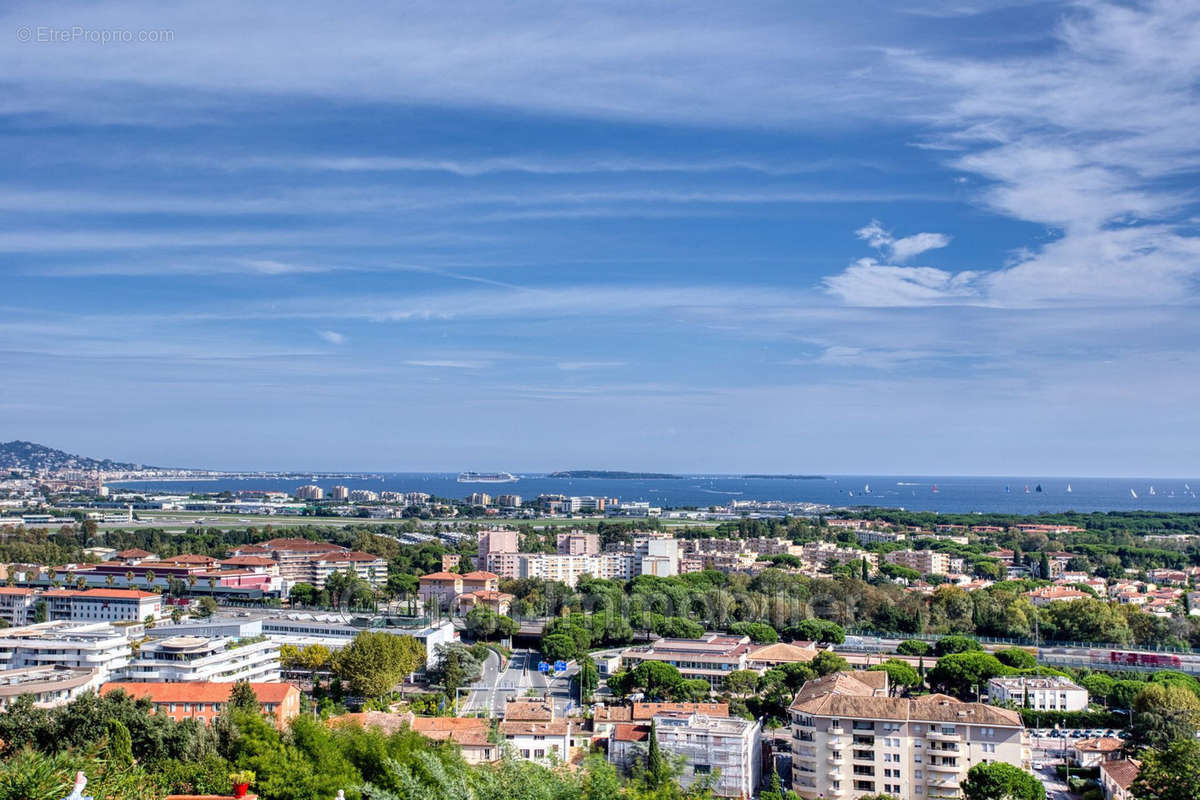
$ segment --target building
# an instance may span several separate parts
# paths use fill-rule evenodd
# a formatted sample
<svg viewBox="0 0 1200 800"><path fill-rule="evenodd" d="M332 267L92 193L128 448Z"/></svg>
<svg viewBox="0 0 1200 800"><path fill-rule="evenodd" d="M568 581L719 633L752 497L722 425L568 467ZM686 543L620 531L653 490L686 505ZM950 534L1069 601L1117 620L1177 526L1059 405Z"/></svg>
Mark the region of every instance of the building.
<svg viewBox="0 0 1200 800"><path fill-rule="evenodd" d="M331 551L314 555L309 558L309 571L306 577L308 582L319 589L324 588L327 578L335 572L352 573L376 589L386 584L388 573L387 561L379 556L358 551Z"/></svg>
<svg viewBox="0 0 1200 800"><path fill-rule="evenodd" d="M777 642L777 643L754 646L747 655L746 660L747 668L762 672L769 668L791 663L808 663L816 657L819 651L813 642L795 642L791 643Z"/></svg>
<svg viewBox="0 0 1200 800"><path fill-rule="evenodd" d="M617 723L635 723L648 725L656 713L695 713L712 717L728 717L728 703L682 702L635 702L630 705L616 705L610 706L599 702L594 706L592 723L594 739L607 741Z"/></svg>
<svg viewBox="0 0 1200 800"><path fill-rule="evenodd" d="M467 504L473 506L488 506L492 505L493 499L491 495L481 492L473 492L465 498Z"/></svg>
<svg viewBox="0 0 1200 800"><path fill-rule="evenodd" d="M97 685L122 672L128 664L131 656L131 648L125 633L108 623L86 623L54 621L0 630L0 670L10 670L31 667L49 667L58 666L95 671Z"/></svg>
<svg viewBox="0 0 1200 800"><path fill-rule="evenodd" d="M519 509L522 504L522 496L514 494L500 494L495 499L496 505L506 509Z"/></svg>
<svg viewBox="0 0 1200 800"><path fill-rule="evenodd" d="M6 587L0 587L0 618L10 626L23 626L32 622L36 603L34 589L23 587Z"/></svg>
<svg viewBox="0 0 1200 800"><path fill-rule="evenodd" d="M0 710L5 710L21 695L32 695L35 706L41 708L53 708L67 703L84 693L97 687L97 670L53 665L0 671Z"/></svg>
<svg viewBox="0 0 1200 800"><path fill-rule="evenodd" d="M1141 769L1141 761L1134 759L1123 759L1100 763L1100 784L1105 800L1133 800L1133 796L1130 790Z"/></svg>
<svg viewBox="0 0 1200 800"><path fill-rule="evenodd" d="M419 577L418 596L426 608L450 609L456 598L463 593L463 578L462 574L441 571Z"/></svg>
<svg viewBox="0 0 1200 800"><path fill-rule="evenodd" d="M455 598L455 612L463 617L475 607L485 607L500 615L508 615L514 595L494 590L481 590L463 593Z"/></svg>
<svg viewBox="0 0 1200 800"><path fill-rule="evenodd" d="M805 683L789 710L792 732L792 787L802 798L852 798L883 793L905 798L960 798L959 785L972 765L1000 760L1026 769L1030 759L1020 715L1015 711L980 703L965 703L938 693L913 699L888 697L887 674L869 671L857 673L839 672Z"/></svg>
<svg viewBox="0 0 1200 800"><path fill-rule="evenodd" d="M902 550L889 552L885 556L885 560L890 563L916 570L923 575L937 574L942 575L950 573L950 559L945 553L931 550Z"/></svg>
<svg viewBox="0 0 1200 800"><path fill-rule="evenodd" d="M100 694L105 695L120 690L136 699L146 698L152 702L156 713L164 714L176 721L194 719L209 725L225 708L235 685L231 682L200 682L187 683L171 682L110 682L103 685ZM273 682L250 682L263 710L273 718L277 727L282 728L300 713L300 691L293 684Z"/></svg>
<svg viewBox="0 0 1200 800"><path fill-rule="evenodd" d="M675 666L685 679L702 679L708 681L714 690L718 689L729 672L747 669L747 657L751 647L749 638L712 633L708 633L699 639L660 638L649 645L626 648L621 654L621 665L623 669L633 669L645 661L661 661Z"/></svg>
<svg viewBox="0 0 1200 800"><path fill-rule="evenodd" d="M79 591L58 589L44 592L42 596L47 605L47 619L92 622L140 622L148 617L158 617L162 611L162 596L155 593L137 590L97 588Z"/></svg>
<svg viewBox="0 0 1200 800"><path fill-rule="evenodd" d="M490 721L484 718L432 717L410 717L410 726L412 730L434 741L450 741L458 745L465 761L470 764L489 763L500 759L500 746L491 741Z"/></svg>
<svg viewBox="0 0 1200 800"><path fill-rule="evenodd" d="M1082 711L1088 709L1089 695L1086 689L1061 676L1039 677L1021 676L1019 677L998 677L990 679L988 683L988 697L991 702L997 704L1007 704L1039 710L1068 711Z"/></svg>
<svg viewBox="0 0 1200 800"><path fill-rule="evenodd" d="M361 489L357 489L349 491L348 499L352 502L356 503L377 502L379 499L379 495L376 491Z"/></svg>
<svg viewBox="0 0 1200 800"><path fill-rule="evenodd" d="M513 530L495 529L478 533L478 554L477 565L481 568L487 568L488 558L491 553L517 553L519 549L519 533Z"/></svg>
<svg viewBox="0 0 1200 800"><path fill-rule="evenodd" d="M349 499L349 489L343 485L336 485L331 488L329 494L330 500L341 501L345 501Z"/></svg>
<svg viewBox="0 0 1200 800"><path fill-rule="evenodd" d="M1120 759L1125 743L1122 739L1114 737L1100 737L1076 740L1072 746L1072 759L1076 765L1083 768L1098 767L1104 762Z"/></svg>
<svg viewBox="0 0 1200 800"><path fill-rule="evenodd" d="M294 496L299 499L308 500L322 500L324 497L324 491L321 487L314 485L306 485L297 488L294 492Z"/></svg>
<svg viewBox="0 0 1200 800"><path fill-rule="evenodd" d="M267 638L243 640L182 635L145 642L124 671L125 680L143 682L231 682L241 680L264 682L278 682L280 677L279 644Z"/></svg>
<svg viewBox="0 0 1200 800"><path fill-rule="evenodd" d="M663 752L683 759L683 769L677 780L685 788L718 775L711 787L715 796L749 798L757 792L761 769L761 722L723 716L709 716L692 712L658 712L652 718L652 725L619 723L614 728L609 745L609 760L627 773L644 756L652 730Z"/></svg>
<svg viewBox="0 0 1200 800"><path fill-rule="evenodd" d="M556 549L558 554L573 555L596 555L600 553L600 539L599 534L579 531L557 533L556 540Z"/></svg>
<svg viewBox="0 0 1200 800"><path fill-rule="evenodd" d="M1093 595L1078 589L1057 585L1048 585L1028 592L1027 595L1035 606L1046 606L1053 602L1081 600L1093 597Z"/></svg>

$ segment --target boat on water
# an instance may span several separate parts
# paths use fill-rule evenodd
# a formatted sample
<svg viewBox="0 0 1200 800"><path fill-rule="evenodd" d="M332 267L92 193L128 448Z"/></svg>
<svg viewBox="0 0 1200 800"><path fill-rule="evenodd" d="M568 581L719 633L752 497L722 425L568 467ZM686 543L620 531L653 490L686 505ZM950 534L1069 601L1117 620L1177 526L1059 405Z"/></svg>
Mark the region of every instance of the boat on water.
<svg viewBox="0 0 1200 800"><path fill-rule="evenodd" d="M1149 495L1154 496L1156 495L1156 492L1152 484L1149 488Z"/></svg>
<svg viewBox="0 0 1200 800"><path fill-rule="evenodd" d="M870 494L871 490L869 484L865 484L864 489L865 490L863 490L865 494Z"/></svg>
<svg viewBox="0 0 1200 800"><path fill-rule="evenodd" d="M1005 490L1004 488L1005 493L1011 493L1011 486L1009 485L1005 485Z"/></svg>
<svg viewBox="0 0 1200 800"><path fill-rule="evenodd" d="M1130 491L1131 495L1133 499L1138 499L1138 495L1136 494L1135 490L1131 488Z"/></svg>
<svg viewBox="0 0 1200 800"><path fill-rule="evenodd" d="M1035 490L1036 493L1042 493L1043 489L1040 483L1036 485Z"/></svg>
<svg viewBox="0 0 1200 800"><path fill-rule="evenodd" d="M937 493L940 491L936 483L932 485L932 490L931 488L932 493Z"/></svg>
<svg viewBox="0 0 1200 800"><path fill-rule="evenodd" d="M457 478L457 482L462 483L511 483L519 480L517 476L507 472L477 472L467 471L459 474Z"/></svg>
<svg viewBox="0 0 1200 800"><path fill-rule="evenodd" d="M1072 493L1073 489L1070 483L1067 484L1066 491L1068 493Z"/></svg>
<svg viewBox="0 0 1200 800"><path fill-rule="evenodd" d="M1031 491L1029 486L1025 484L1024 489L1024 493L1028 494Z"/></svg>

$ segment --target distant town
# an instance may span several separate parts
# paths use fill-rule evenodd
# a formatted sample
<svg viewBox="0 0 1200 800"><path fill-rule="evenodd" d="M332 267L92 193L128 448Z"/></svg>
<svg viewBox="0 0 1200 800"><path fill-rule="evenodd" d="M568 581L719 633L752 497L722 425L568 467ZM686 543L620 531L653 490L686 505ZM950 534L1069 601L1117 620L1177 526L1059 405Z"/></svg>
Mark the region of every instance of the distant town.
<svg viewBox="0 0 1200 800"><path fill-rule="evenodd" d="M1200 728L1200 515L1135 513L1015 517L846 510L744 501L687 515L615 498L469 493L458 499L300 484L292 491L169 495L108 488L108 469L13 466L0 483L0 704L0 745L10 754L30 743L45 720L102 700L111 714L150 713L163 725L242 726L235 708L256 712L280 735L317 719L321 737L349 730L428 739L468 770L515 761L565 781L610 778L627 794L648 796L667 784L696 797L976 798L980 786L1027 779L1057 794L1125 798L1144 765L1143 754ZM268 795L274 767L229 753L227 767ZM226 777L156 775L174 792L227 791Z"/></svg>

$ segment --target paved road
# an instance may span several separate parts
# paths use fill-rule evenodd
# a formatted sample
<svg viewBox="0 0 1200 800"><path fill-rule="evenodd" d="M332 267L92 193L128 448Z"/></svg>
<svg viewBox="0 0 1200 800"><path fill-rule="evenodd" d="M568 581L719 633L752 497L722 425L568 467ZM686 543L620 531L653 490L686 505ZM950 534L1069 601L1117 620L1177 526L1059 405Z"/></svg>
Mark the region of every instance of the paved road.
<svg viewBox="0 0 1200 800"><path fill-rule="evenodd" d="M540 659L538 652L527 650L517 650L502 671L496 653L490 653L484 664L480 680L473 685L461 709L462 714L482 713L495 717L501 717L507 698L528 696L531 692L553 698L557 715L565 714L570 697L570 678L578 671L574 664L569 670L552 678L539 672L537 666Z"/></svg>

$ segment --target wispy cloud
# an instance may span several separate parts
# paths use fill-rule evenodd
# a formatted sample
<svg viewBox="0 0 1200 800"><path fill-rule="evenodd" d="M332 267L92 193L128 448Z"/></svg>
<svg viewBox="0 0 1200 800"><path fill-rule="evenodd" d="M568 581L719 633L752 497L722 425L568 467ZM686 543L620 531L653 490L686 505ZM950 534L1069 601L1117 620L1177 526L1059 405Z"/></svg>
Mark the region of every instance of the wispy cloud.
<svg viewBox="0 0 1200 800"><path fill-rule="evenodd" d="M922 233L900 238L894 237L891 232L886 230L878 220L873 220L868 224L855 232L857 237L865 241L873 248L888 253L893 261L900 263L927 251L946 247L951 242L951 237L941 233Z"/></svg>
<svg viewBox="0 0 1200 800"><path fill-rule="evenodd" d="M403 364L416 367L457 369L480 369L488 367L490 362L474 360L421 359L416 360L406 360Z"/></svg>
<svg viewBox="0 0 1200 800"><path fill-rule="evenodd" d="M322 339L331 344L338 345L342 345L348 340L346 336L339 332L331 330L318 330L317 335Z"/></svg>

